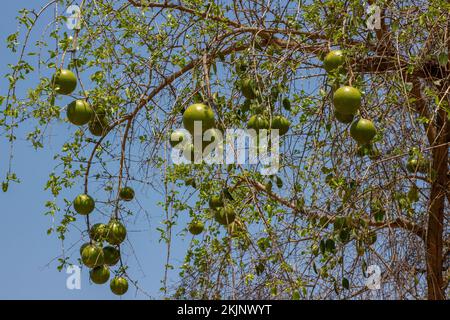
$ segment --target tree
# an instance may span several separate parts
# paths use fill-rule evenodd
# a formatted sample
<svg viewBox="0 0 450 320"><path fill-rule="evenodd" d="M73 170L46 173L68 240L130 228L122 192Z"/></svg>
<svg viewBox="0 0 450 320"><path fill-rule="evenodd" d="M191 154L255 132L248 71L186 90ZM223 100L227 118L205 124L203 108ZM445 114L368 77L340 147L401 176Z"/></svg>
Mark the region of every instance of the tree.
<svg viewBox="0 0 450 320"><path fill-rule="evenodd" d="M173 227L178 223L179 213L188 212L194 223L201 222L203 232L193 240L180 269L180 281L175 288L165 286L165 294L175 298L368 298L370 293L364 278L369 265L378 265L382 271L380 298L445 299L448 286L449 215L450 69L448 56L450 48L450 5L446 0L377 2L378 10L367 12L367 5L358 1L175 1L98 0L81 2L81 28L69 33L65 27L66 17L56 14L51 29L42 30L58 44L53 50L48 42L29 43L30 36L41 16L53 6L66 7L72 1L51 1L39 12L22 10L18 21L28 31L8 36L8 45L20 57L7 76L10 84L0 123L8 139L14 144L16 128L26 121L36 122L36 129L26 137L37 148L43 147L44 127L70 125L59 123L66 118L60 97L55 91L53 75L60 68L73 70L79 85L72 97L86 100L109 121L99 137L92 136L85 127L80 127L56 156L63 164L51 174L47 186L55 197L62 197L65 189L76 188L86 194L94 194L93 184L100 187L101 209L128 226L134 222L118 194L124 186L152 188L164 194L162 208L168 214L160 237L168 243L168 258ZM268 120L258 123L267 127L274 116L283 115L291 124L288 133L281 137L281 166L277 175L263 176L253 165L174 164L170 162L169 137L172 131L182 127L182 112L193 102L201 102L213 108L217 128L245 128L250 117L260 115ZM350 125L336 120L333 99L334 91L345 85L357 88L362 94L362 103L354 117L372 120L376 134L368 144L359 145L350 137ZM75 213L68 198L61 208L55 200L48 203L49 211L62 217L58 233L63 238L70 225L83 223L86 232L90 227L89 215L85 218ZM234 221L223 226L214 221L215 210L207 206L214 194L234 209ZM40 72L40 82L23 97L15 95L21 80L32 72ZM334 67L323 68L323 60L329 52L340 49L344 59ZM119 273L132 281L132 271L120 262ZM9 170L2 189L18 178ZM371 30L369 20L378 24ZM195 204L186 201L193 196Z"/></svg>

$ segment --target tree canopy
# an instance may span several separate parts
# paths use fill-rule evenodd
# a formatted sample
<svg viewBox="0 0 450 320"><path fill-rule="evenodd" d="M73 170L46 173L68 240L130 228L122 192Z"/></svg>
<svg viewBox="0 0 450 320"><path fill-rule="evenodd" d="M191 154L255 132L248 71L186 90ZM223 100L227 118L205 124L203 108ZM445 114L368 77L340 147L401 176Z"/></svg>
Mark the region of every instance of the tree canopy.
<svg viewBox="0 0 450 320"><path fill-rule="evenodd" d="M170 245L174 237L184 237L191 242L183 263L173 266L180 275L176 285L168 286L165 278L163 295L173 298L350 299L368 299L374 293L366 283L372 266L380 267L380 287L375 294L384 299L445 299L448 290L449 226L450 63L450 3L443 0L421 1L298 1L185 0L181 1L113 0L84 0L79 3L81 18L79 28L71 29L65 9L74 3L68 0L49 1L40 11L22 9L18 18L21 29L7 38L7 45L19 58L7 76L10 91L1 100L0 131L14 145L18 128L30 122L35 129L24 136L37 149L46 149L44 142L50 126L72 128L65 143L55 156L59 163L49 177L46 187L51 193L46 212L60 221L57 229L48 231L63 239L76 226L81 229L80 241L92 244L82 249L81 262L92 267L108 264L98 261L98 243L107 242L120 253L132 250L132 243L124 241L128 227L136 227L135 211L140 205L129 206L127 200L136 201L134 189L153 190L162 196L160 206L166 218L156 231L167 245L167 268L171 268ZM260 164L174 164L171 158L171 134L183 126L183 113L195 102L212 109L215 129L240 128L284 128L287 132L280 137L280 168L275 175L261 175ZM115 274L110 289L122 295L129 286L139 286L125 261L110 251L103 253ZM22 94L17 93L22 81L32 73L39 74L39 82ZM6 193L9 184L18 180L12 163L2 187ZM189 217L183 235L171 232L183 217ZM60 259L62 265L80 260L78 250ZM93 198L67 199L69 188ZM104 281L105 268L91 272L91 280ZM38 23L49 11L54 19L38 30ZM74 74L60 78L59 70L69 70ZM74 80L77 85L73 92L69 89Z"/></svg>

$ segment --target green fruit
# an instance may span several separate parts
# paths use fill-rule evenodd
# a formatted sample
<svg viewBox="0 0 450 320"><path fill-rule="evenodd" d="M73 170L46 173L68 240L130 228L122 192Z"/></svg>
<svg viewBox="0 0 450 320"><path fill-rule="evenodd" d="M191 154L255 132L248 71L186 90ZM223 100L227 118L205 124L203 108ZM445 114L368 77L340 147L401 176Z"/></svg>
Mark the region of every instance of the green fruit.
<svg viewBox="0 0 450 320"><path fill-rule="evenodd" d="M128 283L126 279L122 277L116 277L112 279L110 283L110 288L113 293L117 295L121 295L125 294L128 290Z"/></svg>
<svg viewBox="0 0 450 320"><path fill-rule="evenodd" d="M111 246L107 246L103 248L104 258L104 263L109 266L112 266L117 264L117 263L120 259L120 252L115 248Z"/></svg>
<svg viewBox="0 0 450 320"><path fill-rule="evenodd" d="M413 156L408 159L408 161L406 167L409 172L414 173L418 172L425 173L428 171L429 166L429 162L425 159L422 157Z"/></svg>
<svg viewBox="0 0 450 320"><path fill-rule="evenodd" d="M110 276L110 272L108 267L104 265L100 266L98 266L91 270L90 273L90 279L96 284L103 284L107 282Z"/></svg>
<svg viewBox="0 0 450 320"><path fill-rule="evenodd" d="M104 256L102 248L99 247L95 245L90 244L83 249L81 257L82 259L83 264L90 268L93 268L97 266L105 264L104 263Z"/></svg>
<svg viewBox="0 0 450 320"><path fill-rule="evenodd" d="M212 109L208 105L197 103L190 106L184 111L183 116L183 124L186 130L187 130L192 134L194 134L194 126L195 122L201 122L202 128L202 133L209 129L213 128L215 124L214 113Z"/></svg>
<svg viewBox="0 0 450 320"><path fill-rule="evenodd" d="M119 194L120 199L127 201L131 201L134 198L135 194L134 190L130 187L123 187L125 188L121 188Z"/></svg>
<svg viewBox="0 0 450 320"><path fill-rule="evenodd" d="M97 223L92 226L89 231L90 238L95 241L103 241L106 235L107 231L107 225L101 223Z"/></svg>
<svg viewBox="0 0 450 320"><path fill-rule="evenodd" d="M286 118L282 116L278 115L272 118L272 122L271 127L273 129L278 129L279 131L279 135L281 136L287 133L289 129L290 125L290 121Z"/></svg>
<svg viewBox="0 0 450 320"><path fill-rule="evenodd" d="M376 129L372 121L366 119L360 118L360 119L356 121L351 125L350 130L350 136L360 144L367 144L373 139L376 134Z"/></svg>
<svg viewBox="0 0 450 320"><path fill-rule="evenodd" d="M257 114L258 115L254 115L249 119L247 127L250 129L253 129L257 131L255 132L260 132L258 131L264 129L268 130L270 126L269 122L264 116Z"/></svg>
<svg viewBox="0 0 450 320"><path fill-rule="evenodd" d="M178 130L173 131L170 136L170 140L169 141L171 146L174 148L187 138L186 136L186 132L183 130L178 129Z"/></svg>
<svg viewBox="0 0 450 320"><path fill-rule="evenodd" d="M341 50L334 50L332 51L331 51L325 56L323 64L324 68L327 72L330 72L336 69L341 66L344 62L344 58L343 53Z"/></svg>
<svg viewBox="0 0 450 320"><path fill-rule="evenodd" d="M75 89L77 85L77 80L75 75L72 71L64 69L59 69L55 74L52 79L52 85L54 85L54 90L55 88L56 93L60 94L67 95L71 94Z"/></svg>
<svg viewBox="0 0 450 320"><path fill-rule="evenodd" d="M88 242L86 243L85 243L81 246L79 250L80 254L81 257L82 253L83 249L87 247L87 246L91 244Z"/></svg>
<svg viewBox="0 0 450 320"><path fill-rule="evenodd" d="M215 214L214 217L216 221L220 224L224 225L228 225L232 223L235 219L235 213L232 207L228 206L226 206L226 207L215 210Z"/></svg>
<svg viewBox="0 0 450 320"><path fill-rule="evenodd" d="M94 210L95 206L95 202L92 197L86 194L81 194L77 196L73 202L73 205L76 212L82 215L87 215L91 213Z"/></svg>
<svg viewBox="0 0 450 320"><path fill-rule="evenodd" d="M114 219L109 222L108 227L106 238L106 239L110 244L114 245L118 245L122 243L125 240L127 232L126 229L122 223L116 219Z"/></svg>
<svg viewBox="0 0 450 320"><path fill-rule="evenodd" d="M347 124L351 123L353 121L354 117L354 115L352 114L342 114L336 111L335 111L334 115L335 115L336 120L342 123Z"/></svg>
<svg viewBox="0 0 450 320"><path fill-rule="evenodd" d="M224 204L221 196L217 195L212 195L209 200L209 204L210 208L215 209L221 207L223 207Z"/></svg>
<svg viewBox="0 0 450 320"><path fill-rule="evenodd" d="M97 136L102 136L106 134L106 130L108 127L108 123L106 119L105 118L101 118L99 119L97 121L97 119L89 121L89 123L88 128L92 135Z"/></svg>
<svg viewBox="0 0 450 320"><path fill-rule="evenodd" d="M336 90L333 96L333 103L336 111L344 115L355 114L361 105L361 94L359 90L353 87L349 86L344 86Z"/></svg>
<svg viewBox="0 0 450 320"><path fill-rule="evenodd" d="M67 116L70 122L75 125L80 126L87 124L92 118L94 113L92 109L88 103L84 100L75 100L67 106Z"/></svg>
<svg viewBox="0 0 450 320"><path fill-rule="evenodd" d="M98 108L93 109L94 115L92 120L101 120L105 118L106 116L106 110L102 107L96 107Z"/></svg>
<svg viewBox="0 0 450 320"><path fill-rule="evenodd" d="M191 234L196 235L201 234L204 229L204 224L200 221L191 221L191 222L188 227L188 229Z"/></svg>
<svg viewBox="0 0 450 320"><path fill-rule="evenodd" d="M241 81L241 91L245 98L246 97L248 99L252 99L256 98L256 87L255 82L251 79L244 79L242 80Z"/></svg>

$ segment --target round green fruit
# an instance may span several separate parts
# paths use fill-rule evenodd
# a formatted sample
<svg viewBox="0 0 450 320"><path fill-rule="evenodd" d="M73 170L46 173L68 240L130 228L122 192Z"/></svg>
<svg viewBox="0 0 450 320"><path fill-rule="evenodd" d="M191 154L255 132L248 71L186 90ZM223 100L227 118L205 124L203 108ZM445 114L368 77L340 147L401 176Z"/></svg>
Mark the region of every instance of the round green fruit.
<svg viewBox="0 0 450 320"><path fill-rule="evenodd" d="M344 62L344 56L342 51L340 50L335 50L331 51L325 56L323 64L324 68L327 72L330 72L340 67Z"/></svg>
<svg viewBox="0 0 450 320"><path fill-rule="evenodd" d="M187 130L192 134L194 134L194 126L195 122L201 122L202 128L201 133L202 133L209 129L213 128L215 124L214 113L212 109L208 106L199 102L188 107L183 114L183 124L186 130Z"/></svg>
<svg viewBox="0 0 450 320"><path fill-rule="evenodd" d="M104 258L104 263L109 266L113 266L117 264L120 259L120 252L114 247L110 246L106 246L103 248Z"/></svg>
<svg viewBox="0 0 450 320"><path fill-rule="evenodd" d="M251 79L245 79L241 80L241 91L245 98L249 99L253 99L256 98L256 86L255 82Z"/></svg>
<svg viewBox="0 0 450 320"><path fill-rule="evenodd" d="M334 115L335 115L336 120L342 123L347 124L351 123L353 121L354 117L354 115L352 114L343 114L336 111L335 111Z"/></svg>
<svg viewBox="0 0 450 320"><path fill-rule="evenodd" d="M189 232L193 235L197 235L201 233L204 229L204 224L200 221L191 221L188 227Z"/></svg>
<svg viewBox="0 0 450 320"><path fill-rule="evenodd" d="M174 148L187 138L186 135L187 135L185 131L183 130L178 129L178 130L173 131L170 136L170 140L169 141L171 146Z"/></svg>
<svg viewBox="0 0 450 320"><path fill-rule="evenodd" d="M127 232L125 227L121 222L116 219L114 219L109 222L108 227L106 238L107 241L112 245L118 245L122 243L125 240Z"/></svg>
<svg viewBox="0 0 450 320"><path fill-rule="evenodd" d="M135 194L134 190L130 187L123 187L125 188L121 188L119 194L120 199L124 200L125 201L130 201L134 199Z"/></svg>
<svg viewBox="0 0 450 320"><path fill-rule="evenodd" d="M70 122L75 125L80 126L87 124L92 118L93 116L93 111L89 104L84 100L75 100L67 106L67 116Z"/></svg>
<svg viewBox="0 0 450 320"><path fill-rule="evenodd" d="M90 244L83 249L81 257L82 259L83 264L90 268L93 268L104 264L104 256L102 248L99 247L95 245Z"/></svg>
<svg viewBox="0 0 450 320"><path fill-rule="evenodd" d="M108 127L108 123L106 119L105 118L101 118L99 119L97 121L97 119L89 121L89 123L88 128L91 134L95 136L102 136L106 134L106 130Z"/></svg>
<svg viewBox="0 0 450 320"><path fill-rule="evenodd" d="M279 131L279 135L281 136L287 133L290 127L290 121L286 118L283 116L278 115L273 117L271 127L273 129L278 129Z"/></svg>
<svg viewBox="0 0 450 320"><path fill-rule="evenodd" d="M414 173L419 172L424 173L428 172L429 162L425 159L421 157L413 156L409 158L407 162L406 167L409 172Z"/></svg>
<svg viewBox="0 0 450 320"><path fill-rule="evenodd" d="M336 90L333 96L333 103L336 111L344 115L355 114L361 105L361 94L359 90L353 87L349 86L343 86Z"/></svg>
<svg viewBox="0 0 450 320"><path fill-rule="evenodd" d="M367 144L373 139L376 134L376 129L374 125L371 120L360 118L360 119L356 121L351 125L350 130L350 136L360 144Z"/></svg>
<svg viewBox="0 0 450 320"><path fill-rule="evenodd" d="M249 129L253 129L257 131L264 129L268 130L270 126L269 122L264 116L257 114L258 115L253 115L249 120L247 126Z"/></svg>
<svg viewBox="0 0 450 320"><path fill-rule="evenodd" d="M80 254L81 257L82 253L82 252L84 249L85 248L89 245L91 244L88 242L86 243L85 243L82 245L81 246L79 250Z"/></svg>
<svg viewBox="0 0 450 320"><path fill-rule="evenodd" d="M113 293L117 295L121 295L125 294L128 290L128 281L123 277L116 277L112 279L110 283L110 288Z"/></svg>
<svg viewBox="0 0 450 320"><path fill-rule="evenodd" d="M236 216L234 210L230 206L226 206L215 211L214 217L216 221L220 224L224 225L228 225L232 223L235 219Z"/></svg>
<svg viewBox="0 0 450 320"><path fill-rule="evenodd" d="M74 208L76 212L82 215L87 215L91 213L94 210L95 206L95 202L92 197L86 194L80 194L74 199L73 204Z"/></svg>
<svg viewBox="0 0 450 320"><path fill-rule="evenodd" d="M209 204L210 208L215 209L223 206L224 205L222 197L218 195L212 195L209 200Z"/></svg>
<svg viewBox="0 0 450 320"><path fill-rule="evenodd" d="M109 279L110 275L110 272L108 267L104 265L100 266L98 266L94 268L90 271L90 279L96 284L102 284L106 283Z"/></svg>
<svg viewBox="0 0 450 320"><path fill-rule="evenodd" d="M100 223L96 223L98 224L95 224L90 228L89 233L90 238L95 241L103 241L106 235L107 231L107 225Z"/></svg>
<svg viewBox="0 0 450 320"><path fill-rule="evenodd" d="M71 94L76 88L77 84L77 80L75 75L72 71L65 69L59 69L54 75L52 79L52 85L54 85L54 89L56 93L60 94L67 95Z"/></svg>

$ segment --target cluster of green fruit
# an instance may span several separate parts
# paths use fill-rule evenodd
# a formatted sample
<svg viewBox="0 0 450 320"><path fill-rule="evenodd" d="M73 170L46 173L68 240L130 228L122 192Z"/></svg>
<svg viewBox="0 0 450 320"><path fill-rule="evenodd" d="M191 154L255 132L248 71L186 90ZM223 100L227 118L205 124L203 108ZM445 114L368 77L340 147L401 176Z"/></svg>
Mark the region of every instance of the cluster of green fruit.
<svg viewBox="0 0 450 320"><path fill-rule="evenodd" d="M212 211L214 219L220 224L224 226L228 226L232 224L236 219L236 215L234 210L231 205L225 203L224 199L223 199L222 195L214 195L209 198L209 206ZM195 218L189 223L188 228L189 232L194 235L198 235L203 232L204 228L204 223Z"/></svg>
<svg viewBox="0 0 450 320"><path fill-rule="evenodd" d="M82 99L78 99L71 102L67 107L67 116L70 122L78 126L82 126L88 124L88 128L91 133L96 136L101 136L105 134L108 127L108 123L105 110L102 108L92 108L86 100ZM64 69L59 69L52 78L52 83L54 90L57 94L70 95L75 89L77 85L77 80L75 75L72 71Z"/></svg>
<svg viewBox="0 0 450 320"><path fill-rule="evenodd" d="M96 284L104 284L109 280L110 276L109 267L116 265L120 259L120 253L118 246L125 240L127 233L125 226L116 218L112 218L107 224L99 223L93 225L89 230L90 242L83 244L80 248L81 259L84 265L90 268L90 279ZM86 194L80 194L74 199L73 204L75 211L81 215L89 215L95 208L95 202L93 198ZM110 288L113 293L117 295L122 295L126 293L128 289L128 281L123 276L116 276L110 282ZM131 201L134 197L134 190L129 187L125 187L120 190L119 195L120 199L127 201ZM105 240L109 245L102 247Z"/></svg>
<svg viewBox="0 0 450 320"><path fill-rule="evenodd" d="M372 121L368 119L360 118L354 122L354 117L361 105L362 96L360 91L358 89L351 86L342 86L333 93L333 102L335 110L335 117L339 122L347 124L351 123L350 132L351 137L361 145L368 145L376 135L377 131ZM327 72L331 73L339 69L344 63L345 59L342 50L333 50L326 55L324 59L324 67Z"/></svg>
<svg viewBox="0 0 450 320"><path fill-rule="evenodd" d="M252 109L256 113L249 118L247 125L247 129L254 129L257 133L261 130L277 129L280 136L285 135L289 130L291 124L289 120L282 115L273 115L271 120L264 114L262 109L258 105L262 101L262 97L255 81L247 76L239 80L240 91L246 99L242 107L244 113L250 109L250 106L257 106ZM272 104L280 95L280 90L279 86L274 86L271 91L270 97L272 100ZM288 98L284 98L283 101L283 105L288 111L290 108L290 102Z"/></svg>
<svg viewBox="0 0 450 320"><path fill-rule="evenodd" d="M219 140L222 134L215 126L215 118L213 110L207 105L203 103L194 103L185 110L183 114L183 125L187 132L179 129L172 132L169 141L173 148L181 148L181 145L185 151L185 155L188 160L191 161L197 157L197 154L203 152L206 147L207 146L214 141ZM202 150L196 150L194 142L192 140L192 136L196 139L201 139L202 143ZM203 134L204 132L211 129L211 141L203 141ZM201 132L194 132L195 122L201 122ZM181 142L186 141L185 144Z"/></svg>

